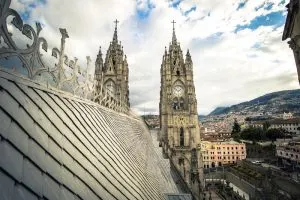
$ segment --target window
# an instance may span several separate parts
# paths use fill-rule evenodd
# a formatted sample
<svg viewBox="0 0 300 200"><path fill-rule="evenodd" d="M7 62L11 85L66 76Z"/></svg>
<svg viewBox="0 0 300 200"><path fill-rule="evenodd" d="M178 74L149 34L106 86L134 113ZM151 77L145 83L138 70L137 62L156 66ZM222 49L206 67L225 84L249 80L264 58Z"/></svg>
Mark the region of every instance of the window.
<svg viewBox="0 0 300 200"><path fill-rule="evenodd" d="M173 109L175 110L179 110L179 103L177 98L174 98L173 101Z"/></svg>
<svg viewBox="0 0 300 200"><path fill-rule="evenodd" d="M180 129L180 146L184 146L184 131L182 127Z"/></svg>

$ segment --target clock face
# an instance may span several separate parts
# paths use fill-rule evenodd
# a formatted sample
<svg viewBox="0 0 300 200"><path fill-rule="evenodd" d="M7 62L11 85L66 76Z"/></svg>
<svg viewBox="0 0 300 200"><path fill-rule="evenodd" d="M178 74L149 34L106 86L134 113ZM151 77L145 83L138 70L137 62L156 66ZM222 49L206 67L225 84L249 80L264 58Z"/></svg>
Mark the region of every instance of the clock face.
<svg viewBox="0 0 300 200"><path fill-rule="evenodd" d="M184 88L181 86L179 85L177 85L173 87L173 95L177 97L182 97L184 94Z"/></svg>

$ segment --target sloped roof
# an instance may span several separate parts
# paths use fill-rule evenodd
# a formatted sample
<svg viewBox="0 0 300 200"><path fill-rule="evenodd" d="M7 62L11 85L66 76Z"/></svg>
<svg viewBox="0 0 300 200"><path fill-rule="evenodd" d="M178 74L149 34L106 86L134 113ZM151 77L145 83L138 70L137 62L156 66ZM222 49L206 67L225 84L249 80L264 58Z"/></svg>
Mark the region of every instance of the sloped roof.
<svg viewBox="0 0 300 200"><path fill-rule="evenodd" d="M115 112L90 101L73 96L67 93L47 88L34 82L17 77L4 71L0 71L0 185L0 199L33 199L44 198L57 200L70 199L103 199L107 200L114 199L165 199L165 193L175 193L175 189L168 184L174 180L167 180L167 176L163 176L164 170L157 164L159 160L155 153L149 132L142 121L136 117Z"/></svg>

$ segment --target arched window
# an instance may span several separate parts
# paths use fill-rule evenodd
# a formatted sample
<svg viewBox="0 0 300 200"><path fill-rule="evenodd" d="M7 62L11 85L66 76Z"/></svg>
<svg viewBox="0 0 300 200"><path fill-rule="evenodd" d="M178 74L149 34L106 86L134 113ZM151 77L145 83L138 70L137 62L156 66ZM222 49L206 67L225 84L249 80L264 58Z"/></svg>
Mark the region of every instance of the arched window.
<svg viewBox="0 0 300 200"><path fill-rule="evenodd" d="M173 108L174 110L178 110L179 108L179 103L177 98L174 98L173 101Z"/></svg>
<svg viewBox="0 0 300 200"><path fill-rule="evenodd" d="M182 127L180 129L180 146L184 146L184 131Z"/></svg>
<svg viewBox="0 0 300 200"><path fill-rule="evenodd" d="M177 77L178 76L180 76L180 71L178 69L176 72Z"/></svg>

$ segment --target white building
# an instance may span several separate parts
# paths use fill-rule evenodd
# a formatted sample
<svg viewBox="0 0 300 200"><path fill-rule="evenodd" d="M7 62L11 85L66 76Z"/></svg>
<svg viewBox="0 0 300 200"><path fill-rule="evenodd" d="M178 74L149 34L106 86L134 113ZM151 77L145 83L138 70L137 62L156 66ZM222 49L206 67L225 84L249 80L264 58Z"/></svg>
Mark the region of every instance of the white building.
<svg viewBox="0 0 300 200"><path fill-rule="evenodd" d="M290 119L277 119L270 121L270 125L271 124L270 128L282 128L289 132L290 133L297 135L300 135L300 118L294 118Z"/></svg>
<svg viewBox="0 0 300 200"><path fill-rule="evenodd" d="M300 118L293 118L289 119L279 119L269 120L270 126L269 128L282 128L284 129L288 132L293 134L296 135L300 136ZM248 124L248 126L259 127L263 128L263 124L267 121L261 121L253 123L254 122L252 122Z"/></svg>

